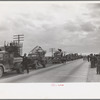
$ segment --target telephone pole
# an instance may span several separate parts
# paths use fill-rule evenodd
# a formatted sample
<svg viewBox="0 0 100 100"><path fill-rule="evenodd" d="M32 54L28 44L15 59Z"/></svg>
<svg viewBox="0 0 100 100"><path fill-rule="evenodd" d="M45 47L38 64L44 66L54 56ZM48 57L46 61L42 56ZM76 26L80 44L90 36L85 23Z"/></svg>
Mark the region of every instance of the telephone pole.
<svg viewBox="0 0 100 100"><path fill-rule="evenodd" d="M18 45L19 50L19 54L22 55L22 50L23 44L21 44L21 41L24 41L24 35L22 34L17 34L19 35L14 35L13 37L13 41L17 43Z"/></svg>
<svg viewBox="0 0 100 100"><path fill-rule="evenodd" d="M50 48L50 52L52 53L52 58L54 55L55 48Z"/></svg>

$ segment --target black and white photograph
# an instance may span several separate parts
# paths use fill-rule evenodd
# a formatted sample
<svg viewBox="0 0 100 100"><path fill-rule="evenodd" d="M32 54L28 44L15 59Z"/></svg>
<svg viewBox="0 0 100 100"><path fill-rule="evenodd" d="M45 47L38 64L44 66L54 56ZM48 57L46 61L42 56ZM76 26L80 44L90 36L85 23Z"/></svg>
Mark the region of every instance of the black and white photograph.
<svg viewBox="0 0 100 100"><path fill-rule="evenodd" d="M37 1L29 2L25 1L23 2L19 1L13 2L9 1L4 2L0 1L0 83L53 83L52 86L56 86L55 82L56 83L66 83L83 82L87 83L94 82L100 82L100 3L79 3L73 2L71 3L67 1L57 2L51 1L45 2L47 1L41 1L35 2ZM57 84L62 86L65 84Z"/></svg>

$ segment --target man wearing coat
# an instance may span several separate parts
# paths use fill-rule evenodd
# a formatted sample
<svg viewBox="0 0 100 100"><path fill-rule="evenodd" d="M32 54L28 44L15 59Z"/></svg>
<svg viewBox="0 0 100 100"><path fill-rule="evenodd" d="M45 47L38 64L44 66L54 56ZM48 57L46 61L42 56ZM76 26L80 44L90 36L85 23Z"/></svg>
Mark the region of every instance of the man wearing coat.
<svg viewBox="0 0 100 100"><path fill-rule="evenodd" d="M26 58L26 54L25 52L23 59L23 63L22 61L23 66L27 71L27 73L29 73L28 60L27 56Z"/></svg>
<svg viewBox="0 0 100 100"><path fill-rule="evenodd" d="M100 74L100 55L98 55L97 60L97 65L96 63L97 70L97 74Z"/></svg>

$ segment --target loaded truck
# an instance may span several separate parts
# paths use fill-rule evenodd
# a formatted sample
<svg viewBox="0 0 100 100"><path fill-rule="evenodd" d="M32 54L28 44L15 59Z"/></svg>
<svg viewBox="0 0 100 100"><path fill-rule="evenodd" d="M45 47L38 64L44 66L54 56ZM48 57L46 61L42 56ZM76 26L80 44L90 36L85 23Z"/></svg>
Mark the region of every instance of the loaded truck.
<svg viewBox="0 0 100 100"><path fill-rule="evenodd" d="M12 43L8 44L10 45L4 45L2 48L4 49L0 49L0 77L2 77L4 73L11 71L17 70L15 71L18 73L22 73L23 72L22 68L22 64L21 64L23 59L22 58L19 53L19 48L18 44Z"/></svg>
<svg viewBox="0 0 100 100"><path fill-rule="evenodd" d="M62 63L66 62L66 56L63 55L63 51L61 49L57 49L59 50L55 51L54 56L52 62L53 64L58 63Z"/></svg>
<svg viewBox="0 0 100 100"><path fill-rule="evenodd" d="M42 65L44 69L46 66L46 58L45 57L46 51L41 48L40 46L37 46L29 52L28 57L28 66L34 69L36 69L41 65Z"/></svg>

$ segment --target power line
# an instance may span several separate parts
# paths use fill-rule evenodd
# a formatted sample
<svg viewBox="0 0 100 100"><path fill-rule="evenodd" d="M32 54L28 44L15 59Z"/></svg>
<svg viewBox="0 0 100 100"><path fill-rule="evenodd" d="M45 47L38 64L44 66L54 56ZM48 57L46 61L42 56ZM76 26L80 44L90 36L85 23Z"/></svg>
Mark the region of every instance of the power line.
<svg viewBox="0 0 100 100"><path fill-rule="evenodd" d="M17 34L19 35L14 35L13 37L13 41L17 42L18 43L19 53L22 54L22 50L23 44L21 44L21 41L24 41L24 35L22 34Z"/></svg>

